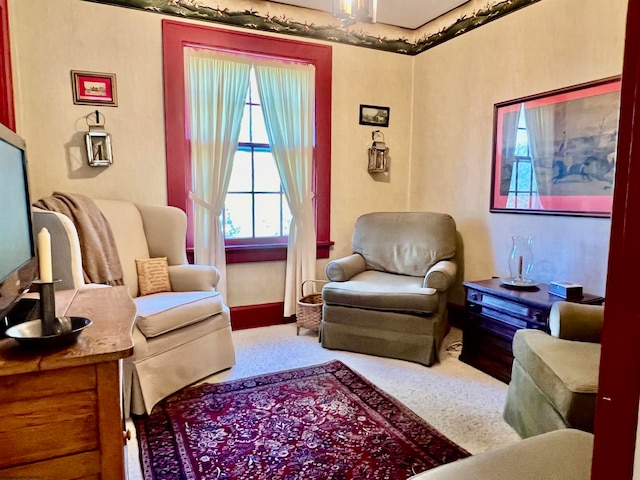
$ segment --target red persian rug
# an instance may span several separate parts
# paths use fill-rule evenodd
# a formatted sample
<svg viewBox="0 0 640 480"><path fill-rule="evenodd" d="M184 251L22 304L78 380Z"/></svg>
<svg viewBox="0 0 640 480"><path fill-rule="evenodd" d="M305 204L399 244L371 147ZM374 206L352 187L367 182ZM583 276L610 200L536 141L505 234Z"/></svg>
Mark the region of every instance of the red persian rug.
<svg viewBox="0 0 640 480"><path fill-rule="evenodd" d="M204 384L182 390L157 405L149 416L134 417L140 450L141 463L145 480L210 479L292 480L405 479L414 474L468 456L467 452L446 438L402 404L336 359L325 364L217 384Z"/></svg>

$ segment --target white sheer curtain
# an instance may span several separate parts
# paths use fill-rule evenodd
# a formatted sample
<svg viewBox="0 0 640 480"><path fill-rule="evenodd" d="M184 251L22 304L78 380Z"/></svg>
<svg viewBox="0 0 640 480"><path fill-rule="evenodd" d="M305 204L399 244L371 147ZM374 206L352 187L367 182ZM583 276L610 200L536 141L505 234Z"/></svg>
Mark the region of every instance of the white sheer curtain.
<svg viewBox="0 0 640 480"><path fill-rule="evenodd" d="M284 311L285 317L295 314L296 301L299 296L299 288L304 280L316 278L316 237L313 206L312 177L312 169L314 134L315 84L315 66L306 64L297 64L271 60L254 62L260 98L262 103L267 131L283 187L293 218L290 226L286 268Z"/></svg>
<svg viewBox="0 0 640 480"><path fill-rule="evenodd" d="M555 147L554 143L555 131L555 107L552 105L533 108L525 109L525 115L529 140L530 152L538 184L543 186L541 194L546 195L550 194L547 187L551 185L551 180L550 176L543 176L540 172L551 172ZM539 208L543 208L541 204Z"/></svg>
<svg viewBox="0 0 640 480"><path fill-rule="evenodd" d="M502 170L500 173L500 194L508 196L513 176L513 169L515 166L515 152L517 140L517 135L518 121L520 112L518 111L508 112L503 117L503 128L502 135L503 139L502 162Z"/></svg>
<svg viewBox="0 0 640 480"><path fill-rule="evenodd" d="M241 56L210 50L186 47L184 53L189 127L191 143L191 158L193 183L190 197L195 203L194 239L195 261L200 264L215 265L222 275L216 289L226 297L226 274L225 239L221 217L232 171L233 159L237 148L244 106L249 86L250 64Z"/></svg>

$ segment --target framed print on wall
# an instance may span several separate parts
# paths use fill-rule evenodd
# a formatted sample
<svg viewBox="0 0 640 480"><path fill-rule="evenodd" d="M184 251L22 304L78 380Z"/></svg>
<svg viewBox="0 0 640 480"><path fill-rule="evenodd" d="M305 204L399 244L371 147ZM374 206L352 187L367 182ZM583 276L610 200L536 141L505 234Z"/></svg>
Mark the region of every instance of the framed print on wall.
<svg viewBox="0 0 640 480"><path fill-rule="evenodd" d="M390 108L388 107L367 105L360 105L359 122L360 125L366 125L382 127L388 127L389 125Z"/></svg>
<svg viewBox="0 0 640 480"><path fill-rule="evenodd" d="M614 174L615 170L620 96L620 76L604 79L501 103L494 105L494 136L490 212L502 212L607 217L611 214Z"/></svg>
<svg viewBox="0 0 640 480"><path fill-rule="evenodd" d="M74 104L89 105L117 106L116 75L103 73L81 71L71 70L73 97Z"/></svg>

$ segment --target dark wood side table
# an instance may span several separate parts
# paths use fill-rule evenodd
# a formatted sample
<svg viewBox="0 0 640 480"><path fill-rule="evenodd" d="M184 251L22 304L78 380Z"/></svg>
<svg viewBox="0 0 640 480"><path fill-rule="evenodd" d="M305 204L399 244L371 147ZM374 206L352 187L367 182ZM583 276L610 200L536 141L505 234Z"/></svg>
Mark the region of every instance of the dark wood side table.
<svg viewBox="0 0 640 480"><path fill-rule="evenodd" d="M580 298L565 299L549 293L548 285L544 284L530 289L516 289L504 286L498 278L487 280L464 282L466 293L465 309L466 317L463 329L463 345L460 360L506 383L510 381L513 358L512 349L513 336L517 330L525 328L549 331L548 318L551 307L555 302L564 300L580 303L598 305L604 303L604 297L586 293Z"/></svg>

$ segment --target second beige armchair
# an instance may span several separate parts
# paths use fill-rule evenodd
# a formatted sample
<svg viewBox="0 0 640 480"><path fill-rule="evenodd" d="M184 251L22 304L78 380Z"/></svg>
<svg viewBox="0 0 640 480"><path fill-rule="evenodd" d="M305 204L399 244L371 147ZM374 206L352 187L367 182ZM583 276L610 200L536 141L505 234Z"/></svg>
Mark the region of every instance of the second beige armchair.
<svg viewBox="0 0 640 480"><path fill-rule="evenodd" d="M359 217L355 226L352 241L352 255L330 262L325 271L330 282L323 287L323 318L321 328L321 341L325 348L351 351L412 361L429 366L437 361L442 340L448 329L446 310L448 290L457 279L457 267L454 259L457 243L456 225L452 217L446 214L429 212L374 212Z"/></svg>
<svg viewBox="0 0 640 480"><path fill-rule="evenodd" d="M563 428L574 428L593 433L599 370L601 328L602 330L604 306L588 305L561 301L553 304L549 318L550 334L539 330L524 329L516 332L513 342L514 360L504 413L505 420L524 438Z"/></svg>

